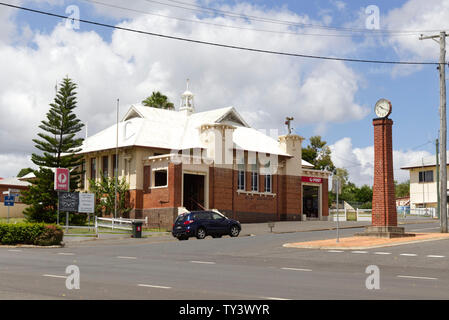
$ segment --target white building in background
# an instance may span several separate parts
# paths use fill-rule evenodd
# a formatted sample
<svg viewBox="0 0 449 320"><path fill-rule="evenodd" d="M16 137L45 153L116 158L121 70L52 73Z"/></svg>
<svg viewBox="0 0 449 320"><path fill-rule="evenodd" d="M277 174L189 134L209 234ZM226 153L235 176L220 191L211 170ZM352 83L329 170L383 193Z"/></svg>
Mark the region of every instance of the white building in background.
<svg viewBox="0 0 449 320"><path fill-rule="evenodd" d="M409 170L410 178L410 209L421 208L437 208L437 177L436 156L432 155L413 162L408 165L400 168L404 170ZM446 164L449 162L447 158Z"/></svg>

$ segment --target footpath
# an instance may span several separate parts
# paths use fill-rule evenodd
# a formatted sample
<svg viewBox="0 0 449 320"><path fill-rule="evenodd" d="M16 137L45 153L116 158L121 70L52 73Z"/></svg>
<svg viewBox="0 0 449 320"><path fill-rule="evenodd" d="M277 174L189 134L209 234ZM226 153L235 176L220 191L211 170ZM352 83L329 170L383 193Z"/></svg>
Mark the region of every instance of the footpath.
<svg viewBox="0 0 449 320"><path fill-rule="evenodd" d="M338 224L334 221L279 221L274 223L274 226L271 230L268 223L250 223L242 224L242 230L239 236L256 236L271 233L281 234L284 233L305 232L331 230L335 230ZM105 242L113 244L120 243L134 242L138 241L142 243L177 241L169 232L155 232L143 231L141 239L132 239L130 233L100 233L98 238L94 237L72 236L65 236L63 240L65 244L84 244L92 241L99 242ZM399 225L410 224L434 223L438 221L428 218L413 218L407 217L407 219L398 219ZM338 223L340 229L362 228L372 224L369 222L342 221Z"/></svg>

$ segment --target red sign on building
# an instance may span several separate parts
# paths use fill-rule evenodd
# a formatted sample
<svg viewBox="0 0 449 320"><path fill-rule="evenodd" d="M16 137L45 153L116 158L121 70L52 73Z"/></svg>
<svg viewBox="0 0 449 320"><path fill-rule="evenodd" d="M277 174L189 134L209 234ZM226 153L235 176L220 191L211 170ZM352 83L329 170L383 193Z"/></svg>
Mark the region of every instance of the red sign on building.
<svg viewBox="0 0 449 320"><path fill-rule="evenodd" d="M303 177L305 176L301 177L301 181L303 182L316 183L322 183L322 178L312 177Z"/></svg>
<svg viewBox="0 0 449 320"><path fill-rule="evenodd" d="M64 168L57 168L55 174L54 186L54 190L61 191L69 191L70 175L69 170Z"/></svg>

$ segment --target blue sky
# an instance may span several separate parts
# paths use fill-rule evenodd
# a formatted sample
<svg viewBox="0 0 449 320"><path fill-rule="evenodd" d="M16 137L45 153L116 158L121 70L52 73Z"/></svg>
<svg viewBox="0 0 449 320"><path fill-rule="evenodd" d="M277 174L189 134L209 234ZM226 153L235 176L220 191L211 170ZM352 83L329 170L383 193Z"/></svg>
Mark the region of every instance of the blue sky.
<svg viewBox="0 0 449 320"><path fill-rule="evenodd" d="M434 153L439 124L439 77L435 66L409 67L371 64L330 62L241 52L145 36L84 24L77 30L68 30L61 19L0 7L0 15L8 18L0 38L0 57L8 64L1 66L0 108L6 111L0 134L2 141L17 139L16 143L6 143L0 154L0 161L11 163L0 169L0 177L13 176L29 162L29 154L36 151L31 142L54 94L54 84L66 75L73 77L80 87L80 118L88 124L90 135L114 123L113 104L118 96L125 106L140 101L153 90L162 90L177 106L186 78L190 78L199 111L234 105L253 126L263 129L278 128L282 134L284 116L296 116L293 126L298 134L306 138L318 134L331 146L337 166L348 167L351 179L358 184L372 184L373 106L378 99L385 98L392 102L394 126L395 174L401 181L408 176L398 168L410 161ZM349 1L331 0L309 1L224 1L114 0L107 3L154 15L122 10L86 1L13 1L24 6L64 15L68 5L77 5L82 19L207 41L278 51L362 59L420 61L438 61L439 49L435 42L418 40L418 31L443 29L448 27L449 1ZM411 37L394 34L372 37L367 30L361 37L289 35L292 31L317 34L343 35L341 28L365 29L366 9L370 4L379 7L381 30L417 30ZM289 29L285 26L204 13L177 8L200 6L271 19L338 28L334 31L318 28ZM11 101L20 101L34 115L18 123L14 120ZM281 31L285 33L271 33L215 27L199 23L200 21L241 27ZM199 21L194 23L165 18L162 15ZM19 138L11 133L20 131Z"/></svg>

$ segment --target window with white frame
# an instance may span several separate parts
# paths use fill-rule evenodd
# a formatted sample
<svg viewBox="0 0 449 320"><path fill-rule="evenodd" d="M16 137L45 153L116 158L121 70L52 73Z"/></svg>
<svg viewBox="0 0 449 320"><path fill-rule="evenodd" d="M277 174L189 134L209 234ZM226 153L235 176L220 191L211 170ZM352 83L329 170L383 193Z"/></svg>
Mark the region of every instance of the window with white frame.
<svg viewBox="0 0 449 320"><path fill-rule="evenodd" d="M153 187L166 187L168 184L168 170L166 169L158 169L153 171L153 183L154 183Z"/></svg>
<svg viewBox="0 0 449 320"><path fill-rule="evenodd" d="M251 172L251 191L259 191L259 178L258 169L257 165L253 165L253 168Z"/></svg>

